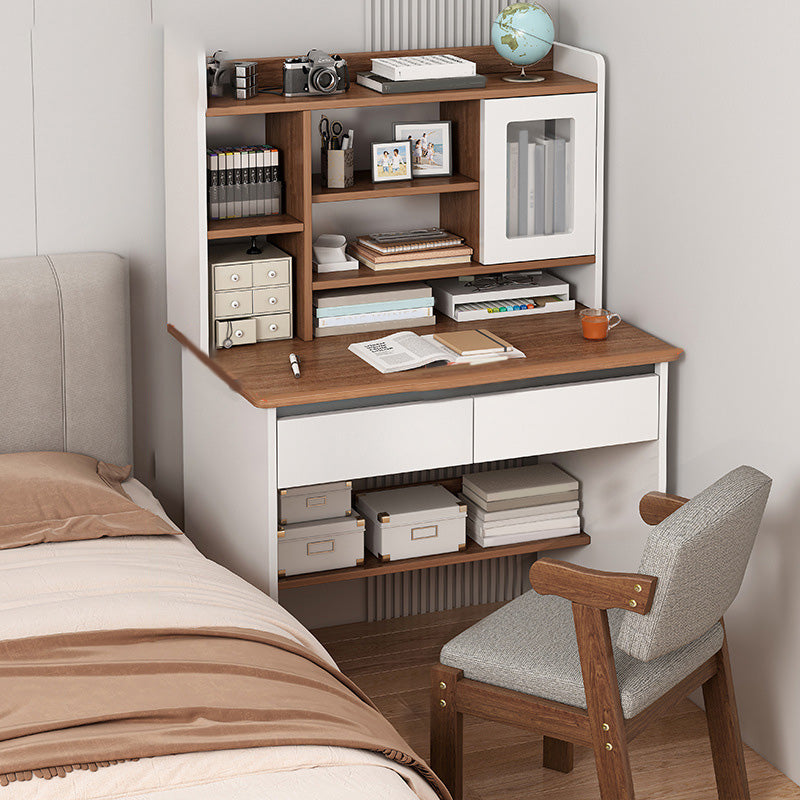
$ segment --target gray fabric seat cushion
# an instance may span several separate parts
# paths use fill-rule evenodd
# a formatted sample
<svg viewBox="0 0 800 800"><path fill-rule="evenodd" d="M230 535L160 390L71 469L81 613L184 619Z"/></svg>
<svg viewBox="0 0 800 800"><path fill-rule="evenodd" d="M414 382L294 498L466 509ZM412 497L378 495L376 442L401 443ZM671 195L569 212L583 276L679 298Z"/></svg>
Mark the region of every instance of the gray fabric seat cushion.
<svg viewBox="0 0 800 800"><path fill-rule="evenodd" d="M462 670L467 678L582 708L587 708L573 617L570 602L560 597L539 595L534 591L529 591L479 622L446 644L441 651L441 663ZM688 675L721 648L724 635L722 626L718 623L694 642L649 662L643 662L613 647L623 711L625 718L634 717ZM626 611L613 609L608 612L612 640L614 642Z"/></svg>

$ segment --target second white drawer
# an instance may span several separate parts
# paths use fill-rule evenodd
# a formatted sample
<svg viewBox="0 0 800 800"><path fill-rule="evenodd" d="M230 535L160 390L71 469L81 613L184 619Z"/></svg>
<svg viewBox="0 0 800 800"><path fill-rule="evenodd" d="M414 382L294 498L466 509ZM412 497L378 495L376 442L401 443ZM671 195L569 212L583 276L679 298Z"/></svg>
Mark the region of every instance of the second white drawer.
<svg viewBox="0 0 800 800"><path fill-rule="evenodd" d="M253 295L250 289L242 291L236 291L216 292L214 295L214 305L215 317L219 318L232 317L239 317L249 315L253 313Z"/></svg>
<svg viewBox="0 0 800 800"><path fill-rule="evenodd" d="M270 288L253 289L252 305L254 314L263 314L289 310L291 306L291 286L278 286Z"/></svg>
<svg viewBox="0 0 800 800"><path fill-rule="evenodd" d="M657 439L659 424L659 380L656 374L592 381L478 396L474 397L474 463L478 462L570 451Z"/></svg>
<svg viewBox="0 0 800 800"><path fill-rule="evenodd" d="M402 404L284 418L278 420L278 480L279 488L464 464L472 462L472 397L414 404Z"/></svg>

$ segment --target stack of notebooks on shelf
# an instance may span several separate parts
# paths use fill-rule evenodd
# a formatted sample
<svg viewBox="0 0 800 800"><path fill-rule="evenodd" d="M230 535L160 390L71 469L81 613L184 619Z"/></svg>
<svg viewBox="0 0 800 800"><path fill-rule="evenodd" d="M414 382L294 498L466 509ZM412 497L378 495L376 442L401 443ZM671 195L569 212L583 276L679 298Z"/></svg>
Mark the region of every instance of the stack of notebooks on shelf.
<svg viewBox="0 0 800 800"><path fill-rule="evenodd" d="M390 287L372 286L317 292L314 297L315 315L315 337L327 336L431 325L435 324L432 290L422 282L396 284Z"/></svg>
<svg viewBox="0 0 800 800"><path fill-rule="evenodd" d="M513 544L578 533L580 529L579 506L579 485L577 481L554 464L537 465L476 473L464 476L462 486L462 497L468 505L467 532L482 547Z"/></svg>
<svg viewBox="0 0 800 800"><path fill-rule="evenodd" d="M281 214L281 194L282 184L279 178L279 151L267 144L243 147L217 148L207 150L208 217L213 220Z"/></svg>
<svg viewBox="0 0 800 800"><path fill-rule="evenodd" d="M357 83L375 91L385 94L475 88L483 88L486 84L486 76L476 74L476 63L454 55L444 54L430 54L432 55L407 56L372 59L372 72L358 72L356 76Z"/></svg>
<svg viewBox="0 0 800 800"><path fill-rule="evenodd" d="M439 228L431 228L411 231L372 234L359 237L349 245L348 252L366 267L376 271L440 266L471 262L473 249L465 245L461 237Z"/></svg>
<svg viewBox="0 0 800 800"><path fill-rule="evenodd" d="M567 136L545 131L546 123L541 121L541 131L522 128L507 144L507 235L511 237L558 234L567 232L571 229L573 214L572 167L574 155L572 142Z"/></svg>

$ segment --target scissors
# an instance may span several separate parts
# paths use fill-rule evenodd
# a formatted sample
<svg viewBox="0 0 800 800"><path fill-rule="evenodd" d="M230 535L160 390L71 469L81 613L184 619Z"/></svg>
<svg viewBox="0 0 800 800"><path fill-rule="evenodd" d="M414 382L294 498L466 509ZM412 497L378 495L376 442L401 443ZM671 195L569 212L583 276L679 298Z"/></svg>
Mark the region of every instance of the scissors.
<svg viewBox="0 0 800 800"><path fill-rule="evenodd" d="M319 131L324 149L340 149L343 137L343 125L338 121L331 122L325 115L322 114L319 125Z"/></svg>

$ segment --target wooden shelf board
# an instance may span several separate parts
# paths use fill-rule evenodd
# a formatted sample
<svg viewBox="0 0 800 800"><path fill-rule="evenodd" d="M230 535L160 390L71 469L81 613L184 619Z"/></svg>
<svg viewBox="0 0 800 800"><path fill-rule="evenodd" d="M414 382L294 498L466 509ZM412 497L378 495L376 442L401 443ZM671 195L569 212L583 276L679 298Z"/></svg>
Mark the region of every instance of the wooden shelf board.
<svg viewBox="0 0 800 800"><path fill-rule="evenodd" d="M170 333L199 358L221 379L256 407L269 408L370 397L468 387L551 376L616 369L675 361L683 351L625 322L616 326L605 341L588 341L583 338L577 310L526 316L517 319L479 320L461 323L439 316L436 325L417 329L419 333L449 332L486 327L526 353L527 357L488 364L442 366L383 375L347 350L350 343L381 337L382 331L327 337L306 341L295 339L261 343L216 351L210 356L173 326L167 326ZM295 379L289 366L289 353L295 353L300 361L301 378Z"/></svg>
<svg viewBox="0 0 800 800"><path fill-rule="evenodd" d="M487 83L484 88L393 94L381 94L353 82L347 92L338 95L288 98L281 95L260 93L257 97L248 100L238 101L231 97L209 98L206 114L208 117L273 113L317 109L328 109L409 104L508 97L535 96L596 92L598 87L595 83L550 70L538 71L546 80L532 84L515 84L504 81L500 75L487 75Z"/></svg>
<svg viewBox="0 0 800 800"><path fill-rule="evenodd" d="M591 264L595 262L594 255L581 256L525 262L485 265L475 261L441 266L378 271L374 271L364 266L352 271L315 274L312 286L312 290L337 289L365 285L371 285L426 280L467 275L477 275L551 268L576 265Z"/></svg>
<svg viewBox="0 0 800 800"><path fill-rule="evenodd" d="M586 532L516 544L484 548L468 537L466 549L462 551L393 561L383 562L366 550L364 565L348 568L279 578L279 589L283 589L359 579L371 576L390 574L437 567L446 565L469 562L578 546L590 544L591 538Z"/></svg>
<svg viewBox="0 0 800 800"><path fill-rule="evenodd" d="M277 214L275 215L218 220L208 220L208 240L231 238L242 236L267 235L304 231L304 223L289 214Z"/></svg>
<svg viewBox="0 0 800 800"><path fill-rule="evenodd" d="M372 199L413 195L439 194L452 192L477 191L480 185L478 181L459 174L453 176L424 178L393 182L373 183L370 171L356 171L354 175L354 186L342 189L322 188L320 174L314 174L312 181L312 202L316 203Z"/></svg>

